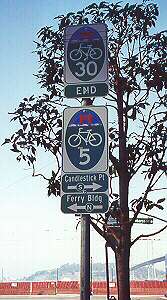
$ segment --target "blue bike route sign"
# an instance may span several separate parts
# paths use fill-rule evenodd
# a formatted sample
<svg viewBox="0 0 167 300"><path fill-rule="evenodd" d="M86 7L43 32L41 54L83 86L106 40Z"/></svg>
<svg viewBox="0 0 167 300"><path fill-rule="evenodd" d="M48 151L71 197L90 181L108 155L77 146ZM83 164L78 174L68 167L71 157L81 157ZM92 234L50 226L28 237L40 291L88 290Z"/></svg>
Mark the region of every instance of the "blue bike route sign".
<svg viewBox="0 0 167 300"><path fill-rule="evenodd" d="M108 124L107 115L107 108L98 106L89 108L87 107L68 108L64 110L63 119L63 172L71 173L74 172L86 172L84 171L93 172L105 172L108 168L108 135L107 122Z"/></svg>
<svg viewBox="0 0 167 300"><path fill-rule="evenodd" d="M67 108L65 109L63 115L63 130L62 159L61 193L61 209L63 213L105 213L108 209L108 129L108 117L107 108L100 106L95 107L81 106L83 107Z"/></svg>
<svg viewBox="0 0 167 300"><path fill-rule="evenodd" d="M105 24L101 23L97 24L93 24L69 26L66 27L64 37L65 50L64 61L64 65L65 91L65 95L67 98L82 97L88 97L103 96L108 94L108 70L107 47L107 28Z"/></svg>

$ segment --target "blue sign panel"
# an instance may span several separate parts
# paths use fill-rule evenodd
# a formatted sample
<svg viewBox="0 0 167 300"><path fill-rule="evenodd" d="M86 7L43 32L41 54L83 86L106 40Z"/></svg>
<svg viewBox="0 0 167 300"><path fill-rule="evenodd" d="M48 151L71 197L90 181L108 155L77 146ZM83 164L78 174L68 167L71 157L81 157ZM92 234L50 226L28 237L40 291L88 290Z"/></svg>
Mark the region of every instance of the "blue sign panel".
<svg viewBox="0 0 167 300"><path fill-rule="evenodd" d="M101 70L103 66L105 58L105 48L104 43L102 37L98 32L98 31L88 25L84 25L74 32L70 39L68 43L67 52L67 59L69 68L73 75L77 78L82 81L88 81L94 79Z"/></svg>
<svg viewBox="0 0 167 300"><path fill-rule="evenodd" d="M89 170L95 166L100 160L104 150L105 140L105 132L102 120L97 114L96 112L89 109L81 109L73 115L71 119L68 124L65 135L65 144L66 150L68 157L72 164L77 168L81 170Z"/></svg>
<svg viewBox="0 0 167 300"><path fill-rule="evenodd" d="M65 58L64 68L65 96L68 98L83 97L87 96L94 97L99 96L103 96L108 94L108 60L107 37L107 28L106 24L102 23L98 23L96 24L70 25L65 28L64 41L64 60Z"/></svg>

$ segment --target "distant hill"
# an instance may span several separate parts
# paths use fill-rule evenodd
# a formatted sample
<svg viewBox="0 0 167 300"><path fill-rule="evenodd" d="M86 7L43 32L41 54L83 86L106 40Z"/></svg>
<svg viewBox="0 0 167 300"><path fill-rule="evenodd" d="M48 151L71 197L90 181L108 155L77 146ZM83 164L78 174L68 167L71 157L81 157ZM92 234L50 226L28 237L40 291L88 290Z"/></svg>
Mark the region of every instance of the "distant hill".
<svg viewBox="0 0 167 300"><path fill-rule="evenodd" d="M71 264L67 263L57 268L50 270L45 270L39 271L35 273L30 276L19 279L19 281L47 281L54 280L52 281L61 280L80 280L80 265L75 263ZM105 264L99 263L94 263L92 267L92 276L94 280L105 280L106 273ZM114 264L109 264L109 268L111 275L115 277Z"/></svg>
<svg viewBox="0 0 167 300"><path fill-rule="evenodd" d="M19 279L19 281L49 281L66 280L70 281L71 280L75 280L79 281L80 279L80 265L75 263L71 264L67 263L57 268L50 270L45 270L39 271L35 273L30 276ZM92 279L95 281L99 281L106 280L106 269L105 264L101 263L93 263L92 270ZM133 279L138 280L147 280L148 278L148 271L147 267L144 267L134 272L136 273L133 274ZM114 280L115 282L116 278L115 268L114 264L110 263L109 266L109 273L110 281ZM165 279L165 273L164 271L155 269L154 272L155 275L157 280L161 280ZM149 272L149 278L152 279L153 277L153 273Z"/></svg>

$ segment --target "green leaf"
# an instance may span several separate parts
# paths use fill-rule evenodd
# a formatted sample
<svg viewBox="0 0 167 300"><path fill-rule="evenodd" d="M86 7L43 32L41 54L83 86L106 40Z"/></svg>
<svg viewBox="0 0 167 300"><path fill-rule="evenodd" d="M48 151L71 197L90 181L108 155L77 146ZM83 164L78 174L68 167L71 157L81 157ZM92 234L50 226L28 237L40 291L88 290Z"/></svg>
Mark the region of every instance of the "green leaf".
<svg viewBox="0 0 167 300"><path fill-rule="evenodd" d="M71 16L75 15L75 13L71 12L69 13L68 13L66 17L69 18ZM78 13L80 13L79 11Z"/></svg>
<svg viewBox="0 0 167 300"><path fill-rule="evenodd" d="M158 200L157 203L161 203L165 201L166 199L167 198L162 198Z"/></svg>
<svg viewBox="0 0 167 300"><path fill-rule="evenodd" d="M135 119L136 121L136 111L137 113L136 108L133 108L132 113L130 116L127 116L134 121Z"/></svg>
<svg viewBox="0 0 167 300"><path fill-rule="evenodd" d="M11 141L11 140L6 138L4 142L3 142L1 146L7 143L10 143Z"/></svg>
<svg viewBox="0 0 167 300"><path fill-rule="evenodd" d="M108 7L108 3L106 1L102 1L99 5L99 9Z"/></svg>
<svg viewBox="0 0 167 300"><path fill-rule="evenodd" d="M145 104L143 103L139 103L138 106L144 109L145 109Z"/></svg>
<svg viewBox="0 0 167 300"><path fill-rule="evenodd" d="M17 149L9 149L13 152L15 152L19 153L20 151Z"/></svg>
<svg viewBox="0 0 167 300"><path fill-rule="evenodd" d="M155 9L155 15L158 16L159 14L158 8L156 4L154 7Z"/></svg>
<svg viewBox="0 0 167 300"><path fill-rule="evenodd" d="M155 204L156 207L162 210L164 209L161 205Z"/></svg>
<svg viewBox="0 0 167 300"><path fill-rule="evenodd" d="M86 7L86 9L90 9L97 8L98 7L96 3L92 3L92 4Z"/></svg>

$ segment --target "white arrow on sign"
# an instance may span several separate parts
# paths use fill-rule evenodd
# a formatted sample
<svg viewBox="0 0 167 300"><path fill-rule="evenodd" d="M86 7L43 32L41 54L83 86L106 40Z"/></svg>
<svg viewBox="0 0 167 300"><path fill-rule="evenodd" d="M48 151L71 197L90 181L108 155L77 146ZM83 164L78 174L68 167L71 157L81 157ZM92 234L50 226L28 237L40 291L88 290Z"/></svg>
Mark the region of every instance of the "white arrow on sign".
<svg viewBox="0 0 167 300"><path fill-rule="evenodd" d="M76 212L81 209L83 210L83 209L87 211L89 211L89 209L86 209L86 205L84 206L78 206L77 203L73 204L67 208ZM92 207L91 211L92 210L96 209L99 210L103 209L103 205L93 205L91 202L92 206Z"/></svg>
<svg viewBox="0 0 167 300"><path fill-rule="evenodd" d="M102 187L103 186L96 183L92 182L94 183L88 185L84 185L84 189L92 189L94 191ZM78 190L77 187L77 185L68 185L67 187L68 191L69 189L72 190L70 189L74 190L76 190L74 189Z"/></svg>

